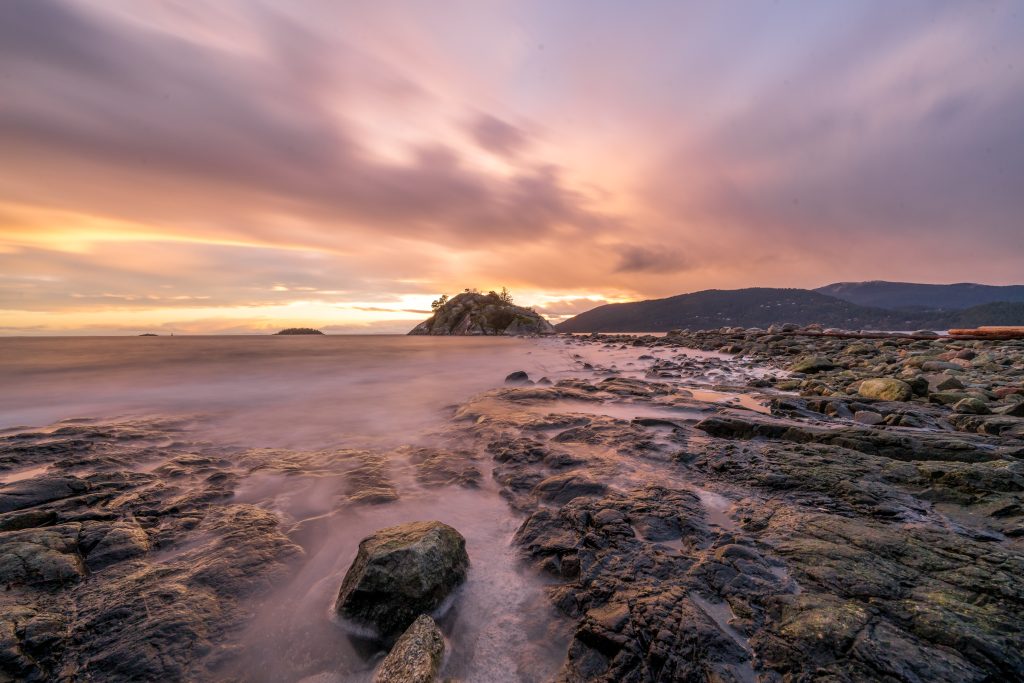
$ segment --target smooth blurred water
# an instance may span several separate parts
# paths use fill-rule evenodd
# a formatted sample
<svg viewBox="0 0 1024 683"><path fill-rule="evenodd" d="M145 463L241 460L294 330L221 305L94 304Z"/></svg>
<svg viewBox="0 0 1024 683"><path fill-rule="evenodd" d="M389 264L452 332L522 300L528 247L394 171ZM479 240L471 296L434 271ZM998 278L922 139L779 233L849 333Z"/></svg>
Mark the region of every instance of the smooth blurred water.
<svg viewBox="0 0 1024 683"><path fill-rule="evenodd" d="M90 418L153 414L196 415L216 428L221 438L239 441L240 445L308 448L335 445L350 438L407 444L406 436L441 419L445 407L501 383L509 371L526 370L533 376L570 367L561 341L508 338L372 336L192 336L159 337L0 338L0 428L41 425L68 418Z"/></svg>

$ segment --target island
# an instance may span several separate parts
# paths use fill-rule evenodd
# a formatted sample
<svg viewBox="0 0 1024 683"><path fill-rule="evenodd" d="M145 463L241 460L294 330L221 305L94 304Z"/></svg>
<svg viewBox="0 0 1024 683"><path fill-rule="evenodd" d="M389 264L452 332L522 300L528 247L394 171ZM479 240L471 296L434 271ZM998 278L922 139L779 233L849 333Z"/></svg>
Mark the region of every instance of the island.
<svg viewBox="0 0 1024 683"><path fill-rule="evenodd" d="M322 331L312 328L286 328L275 333L275 336L286 335L325 335Z"/></svg>
<svg viewBox="0 0 1024 683"><path fill-rule="evenodd" d="M503 288L501 294L493 291L484 294L470 289L449 299L445 294L433 303L434 315L421 323L407 334L412 335L456 336L485 335L543 335L556 333L554 327L533 309L515 305L510 294Z"/></svg>

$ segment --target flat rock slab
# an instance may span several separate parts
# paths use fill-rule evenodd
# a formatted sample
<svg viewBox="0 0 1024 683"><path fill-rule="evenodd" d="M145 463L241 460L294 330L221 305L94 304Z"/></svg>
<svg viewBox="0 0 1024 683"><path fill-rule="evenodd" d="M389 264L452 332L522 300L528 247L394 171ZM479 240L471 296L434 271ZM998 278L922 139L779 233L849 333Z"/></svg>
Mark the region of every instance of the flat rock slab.
<svg viewBox="0 0 1024 683"><path fill-rule="evenodd" d="M89 483L75 477L41 477L16 482L0 488L0 513L23 509L61 499L83 494L89 490Z"/></svg>

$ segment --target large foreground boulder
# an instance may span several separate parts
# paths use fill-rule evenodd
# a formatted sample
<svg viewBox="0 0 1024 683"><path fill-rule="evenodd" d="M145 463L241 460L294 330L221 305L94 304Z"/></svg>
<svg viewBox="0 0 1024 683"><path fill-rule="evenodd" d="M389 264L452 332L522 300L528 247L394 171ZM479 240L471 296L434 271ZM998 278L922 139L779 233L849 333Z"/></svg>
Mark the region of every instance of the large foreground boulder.
<svg viewBox="0 0 1024 683"><path fill-rule="evenodd" d="M437 674L442 662L445 647L443 635L431 617L425 614L419 616L403 634L381 664L374 677L374 683L430 683L437 680Z"/></svg>
<svg viewBox="0 0 1024 683"><path fill-rule="evenodd" d="M357 555L342 584L335 607L341 616L374 628L385 638L400 634L420 615L436 609L456 586L464 580L469 564L464 538L453 528L438 521L422 521L382 529L361 541Z"/></svg>
<svg viewBox="0 0 1024 683"><path fill-rule="evenodd" d="M433 316L416 326L409 334L442 336L457 335L524 335L555 334L555 328L540 315L531 309L517 306L495 293L483 294L475 292L465 292L454 297L439 307Z"/></svg>

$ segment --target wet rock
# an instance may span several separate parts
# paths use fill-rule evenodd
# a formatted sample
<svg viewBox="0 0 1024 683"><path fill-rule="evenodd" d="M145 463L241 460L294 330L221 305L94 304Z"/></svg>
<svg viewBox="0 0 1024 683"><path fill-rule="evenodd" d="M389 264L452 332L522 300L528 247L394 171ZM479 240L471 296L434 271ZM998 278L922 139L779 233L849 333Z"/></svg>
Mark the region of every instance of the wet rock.
<svg viewBox="0 0 1024 683"><path fill-rule="evenodd" d="M80 539L81 550L86 558L86 564L91 572L117 562L144 554L150 550L149 538L145 531L134 521L121 521L111 524L90 521L83 523Z"/></svg>
<svg viewBox="0 0 1024 683"><path fill-rule="evenodd" d="M351 493L347 498L349 502L356 504L377 505L389 503L393 502L399 499L397 491L391 486L367 486L359 489Z"/></svg>
<svg viewBox="0 0 1024 683"><path fill-rule="evenodd" d="M974 397L966 397L957 402L952 408L956 413L980 415L989 414L992 412L986 402Z"/></svg>
<svg viewBox="0 0 1024 683"><path fill-rule="evenodd" d="M416 448L409 451L409 456L416 469L416 478L421 484L431 487L457 485L466 488L478 488L482 476L473 461L474 456L466 451L458 451L430 448Z"/></svg>
<svg viewBox="0 0 1024 683"><path fill-rule="evenodd" d="M0 585L12 585L67 584L78 580L86 574L78 548L79 524L67 524L47 528L8 532L0 535Z"/></svg>
<svg viewBox="0 0 1024 683"><path fill-rule="evenodd" d="M1018 417L1024 417L1024 402L1017 402L1012 404L1000 406L991 411L997 414L1005 416Z"/></svg>
<svg viewBox="0 0 1024 683"><path fill-rule="evenodd" d="M0 513L24 509L57 500L83 494L89 490L89 484L81 479L74 477L47 476L19 481L0 488Z"/></svg>
<svg viewBox="0 0 1024 683"><path fill-rule="evenodd" d="M559 504L564 504L580 496L591 496L603 494L607 489L606 485L583 474L570 472L549 477L536 485L534 492L543 500Z"/></svg>
<svg viewBox="0 0 1024 683"><path fill-rule="evenodd" d="M78 661L86 662L88 675L97 680L211 680L205 656L248 616L242 606L242 599L265 592L287 576L288 561L302 552L282 534L275 515L251 505L228 505L210 510L195 530L195 540L169 563L149 563L136 558L114 564L85 582L76 598L77 611L70 638Z"/></svg>
<svg viewBox="0 0 1024 683"><path fill-rule="evenodd" d="M378 453L364 452L358 452L355 457L359 464L346 474L346 479L348 486L347 500L351 503L372 505L385 504L399 499L397 491L390 481L388 473L388 464L385 458Z"/></svg>
<svg viewBox="0 0 1024 683"><path fill-rule="evenodd" d="M940 391L929 394L929 401L936 404L952 406L961 400L967 398L967 394L957 391Z"/></svg>
<svg viewBox="0 0 1024 683"><path fill-rule="evenodd" d="M29 510L0 514L0 532L7 531L13 531L37 527L53 525L57 520L57 515L55 511L42 509L29 509Z"/></svg>
<svg viewBox="0 0 1024 683"><path fill-rule="evenodd" d="M869 425L874 425L881 424L884 419L880 413L872 411L861 410L854 413L854 420L859 423Z"/></svg>
<svg viewBox="0 0 1024 683"><path fill-rule="evenodd" d="M933 360L929 360L922 363L920 367L924 372L933 372L951 370L957 371L961 369L961 366L955 363L945 361Z"/></svg>
<svg viewBox="0 0 1024 683"><path fill-rule="evenodd" d="M940 374L926 377L930 391L937 392L964 390L964 384L957 378L948 374Z"/></svg>
<svg viewBox="0 0 1024 683"><path fill-rule="evenodd" d="M858 394L863 397L888 401L908 401L913 394L912 388L907 383L897 379L889 378L874 378L861 381L858 390Z"/></svg>
<svg viewBox="0 0 1024 683"><path fill-rule="evenodd" d="M375 683L430 683L437 680L445 648L443 635L432 618L422 613L401 636L379 667L374 676Z"/></svg>
<svg viewBox="0 0 1024 683"><path fill-rule="evenodd" d="M383 636L392 636L402 632L422 613L428 613L437 608L456 586L464 580L469 564L464 538L452 527L436 521L410 523L383 529L361 541L357 555L343 581L335 606L336 611L342 616L373 627Z"/></svg>
<svg viewBox="0 0 1024 683"><path fill-rule="evenodd" d="M798 443L819 443L899 460L943 460L967 462L978 462L1000 459L1000 454L985 446L939 434L917 433L913 435L856 427L834 427L732 413L708 417L697 424L696 428L716 437L732 439L765 439Z"/></svg>

